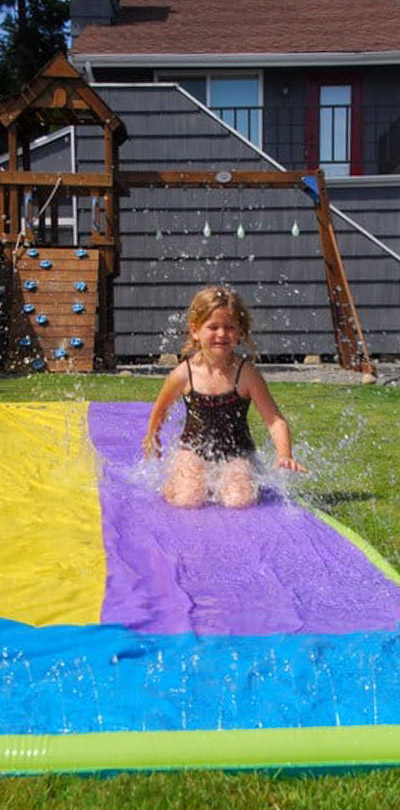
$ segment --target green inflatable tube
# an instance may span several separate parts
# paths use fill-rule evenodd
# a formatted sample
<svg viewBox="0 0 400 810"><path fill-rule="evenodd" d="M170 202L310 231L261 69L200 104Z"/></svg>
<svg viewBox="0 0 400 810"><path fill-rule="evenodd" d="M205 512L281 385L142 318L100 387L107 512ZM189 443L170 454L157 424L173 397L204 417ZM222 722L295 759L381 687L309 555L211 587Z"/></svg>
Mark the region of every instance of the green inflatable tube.
<svg viewBox="0 0 400 810"><path fill-rule="evenodd" d="M70 772L81 773L136 770L199 769L266 769L275 771L338 768L381 767L400 764L400 725L372 725L365 726L219 731L129 732L58 735L6 735L0 738L0 771L4 774L35 774L47 772Z"/></svg>

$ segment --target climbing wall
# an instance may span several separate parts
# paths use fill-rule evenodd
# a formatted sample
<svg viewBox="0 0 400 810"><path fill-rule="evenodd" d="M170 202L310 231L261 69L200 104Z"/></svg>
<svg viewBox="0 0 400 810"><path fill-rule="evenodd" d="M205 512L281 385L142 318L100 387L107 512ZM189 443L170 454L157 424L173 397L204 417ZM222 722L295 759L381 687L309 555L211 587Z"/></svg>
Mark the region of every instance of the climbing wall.
<svg viewBox="0 0 400 810"><path fill-rule="evenodd" d="M9 363L10 370L26 369L34 371L47 370L54 372L71 371L89 371L93 370L96 326L96 313L100 260L99 251L69 248L31 248L22 250L16 261L12 279L12 292Z"/></svg>

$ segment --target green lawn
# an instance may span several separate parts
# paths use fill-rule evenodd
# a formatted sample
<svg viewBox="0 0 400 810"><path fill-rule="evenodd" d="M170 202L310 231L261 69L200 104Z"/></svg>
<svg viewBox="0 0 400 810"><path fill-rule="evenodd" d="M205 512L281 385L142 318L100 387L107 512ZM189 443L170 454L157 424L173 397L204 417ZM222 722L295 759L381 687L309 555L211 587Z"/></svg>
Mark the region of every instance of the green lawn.
<svg viewBox="0 0 400 810"><path fill-rule="evenodd" d="M271 390L292 427L293 440L297 456L307 464L310 475L293 477L292 489L313 504L333 515L363 536L400 570L400 389L379 387L349 387L318 384L272 383ZM90 808L111 810L173 808L258 809L265 808L279 810L308 808L330 810L360 810L396 808L400 807L400 772L396 769L355 775L273 779L265 774L251 773L188 772L120 775L106 780L68 776L49 776L33 778L4 778L0 783L0 808L79 810ZM61 400L153 400L160 386L162 379L111 375L39 375L34 377L0 378L0 401ZM262 444L268 439L257 415L251 412L251 424L258 442Z"/></svg>

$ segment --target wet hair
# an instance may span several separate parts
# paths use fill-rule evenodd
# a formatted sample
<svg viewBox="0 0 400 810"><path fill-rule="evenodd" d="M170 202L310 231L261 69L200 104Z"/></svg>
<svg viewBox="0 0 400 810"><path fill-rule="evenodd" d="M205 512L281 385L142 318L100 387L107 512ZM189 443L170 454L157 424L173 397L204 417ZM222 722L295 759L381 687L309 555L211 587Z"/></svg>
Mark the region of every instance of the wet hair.
<svg viewBox="0 0 400 810"><path fill-rule="evenodd" d="M247 308L239 295L228 287L220 286L211 286L201 290L194 296L187 313L187 320L186 339L182 349L182 355L187 356L199 349L199 342L192 337L191 328L199 329L211 316L214 311L219 308L225 308L229 310L239 326L241 341L245 343L249 349L252 357L256 356L256 349L254 341L251 335L251 317Z"/></svg>

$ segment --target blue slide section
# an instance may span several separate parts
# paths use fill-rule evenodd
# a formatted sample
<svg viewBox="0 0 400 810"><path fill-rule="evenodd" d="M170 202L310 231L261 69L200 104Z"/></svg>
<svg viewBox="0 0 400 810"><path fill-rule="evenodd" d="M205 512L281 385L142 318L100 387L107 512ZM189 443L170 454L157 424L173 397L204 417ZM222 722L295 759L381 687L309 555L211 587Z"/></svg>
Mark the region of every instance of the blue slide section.
<svg viewBox="0 0 400 810"><path fill-rule="evenodd" d="M0 620L0 734L55 734L131 730L141 731L326 726L400 723L400 633L387 631L362 634L307 636L274 635L253 637L233 636L212 636L199 638L192 634L172 635L140 635L120 625L60 626L37 628L5 620Z"/></svg>

